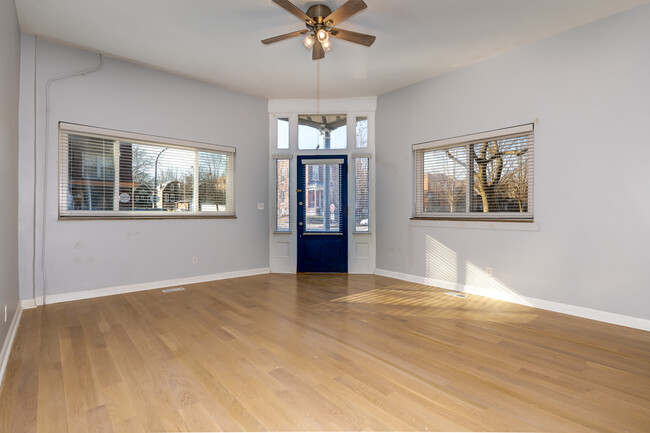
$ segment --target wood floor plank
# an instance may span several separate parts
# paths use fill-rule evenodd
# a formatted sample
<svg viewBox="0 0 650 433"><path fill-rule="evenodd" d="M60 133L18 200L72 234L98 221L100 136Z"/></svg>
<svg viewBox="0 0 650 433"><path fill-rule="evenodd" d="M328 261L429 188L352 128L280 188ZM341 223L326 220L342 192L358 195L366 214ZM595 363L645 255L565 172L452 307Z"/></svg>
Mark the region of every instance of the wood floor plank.
<svg viewBox="0 0 650 433"><path fill-rule="evenodd" d="M372 275L290 275L268 274L185 286L185 290L167 294L154 290L52 305L24 312L0 391L0 431L22 433L196 431L481 431L644 432L650 431L650 333L475 296L462 299L446 295L444 290Z"/></svg>
<svg viewBox="0 0 650 433"><path fill-rule="evenodd" d="M44 433L68 433L68 421L65 406L65 397L63 383L62 372L60 363L46 363L40 365L38 376L39 377L38 410L36 431Z"/></svg>
<svg viewBox="0 0 650 433"><path fill-rule="evenodd" d="M41 315L34 310L23 311L20 326L16 334L14 345L7 367L0 394L0 425L3 431L22 433L27 432L32 432L36 430L38 390L38 369L39 361L37 356L41 338L40 329Z"/></svg>
<svg viewBox="0 0 650 433"><path fill-rule="evenodd" d="M63 388L65 395L65 406L68 423L68 429L70 433L82 433L88 431L87 419L85 415L88 409L84 395L84 390L79 380L81 376L78 373L73 346L70 338L64 338L60 340L61 363L63 382Z"/></svg>

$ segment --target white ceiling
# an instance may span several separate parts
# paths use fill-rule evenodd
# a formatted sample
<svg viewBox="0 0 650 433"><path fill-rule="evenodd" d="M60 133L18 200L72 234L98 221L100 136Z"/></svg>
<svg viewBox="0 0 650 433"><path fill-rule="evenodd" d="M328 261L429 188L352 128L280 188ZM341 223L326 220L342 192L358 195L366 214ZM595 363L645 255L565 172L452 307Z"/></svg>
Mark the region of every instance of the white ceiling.
<svg viewBox="0 0 650 433"><path fill-rule="evenodd" d="M314 98L316 94L316 63L303 45L300 37L265 46L259 40L304 28L300 20L269 0L16 0L20 24L23 32L211 83L241 92L268 98ZM376 42L369 48L333 38L333 50L320 62L321 98L376 96L473 63L560 32L583 25L644 3L649 0L365 0L369 7L337 27L378 36ZM293 2L304 11L312 4L322 3L334 10L346 0L296 1Z"/></svg>

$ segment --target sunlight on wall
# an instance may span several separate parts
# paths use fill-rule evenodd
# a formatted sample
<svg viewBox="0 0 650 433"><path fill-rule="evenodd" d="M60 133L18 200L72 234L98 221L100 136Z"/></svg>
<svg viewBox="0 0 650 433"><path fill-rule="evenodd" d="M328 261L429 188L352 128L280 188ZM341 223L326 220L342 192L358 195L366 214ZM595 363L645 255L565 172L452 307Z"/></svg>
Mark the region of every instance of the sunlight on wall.
<svg viewBox="0 0 650 433"><path fill-rule="evenodd" d="M530 303L493 276L487 274L487 272L470 262L465 262L466 277L465 290L467 292L502 300L530 306Z"/></svg>
<svg viewBox="0 0 650 433"><path fill-rule="evenodd" d="M464 261L458 257L457 253L429 235L425 237L425 258L426 262L425 273L425 279L427 284L450 289L463 291L474 294L526 305L531 304L493 276L489 275L481 268L468 261ZM465 271L464 281L460 281L462 276L458 274L461 269Z"/></svg>
<svg viewBox="0 0 650 433"><path fill-rule="evenodd" d="M442 282L453 283L457 283L458 279L458 263L457 254L452 250L441 243L429 235L426 235L425 264L425 276L427 284L434 285L438 285Z"/></svg>

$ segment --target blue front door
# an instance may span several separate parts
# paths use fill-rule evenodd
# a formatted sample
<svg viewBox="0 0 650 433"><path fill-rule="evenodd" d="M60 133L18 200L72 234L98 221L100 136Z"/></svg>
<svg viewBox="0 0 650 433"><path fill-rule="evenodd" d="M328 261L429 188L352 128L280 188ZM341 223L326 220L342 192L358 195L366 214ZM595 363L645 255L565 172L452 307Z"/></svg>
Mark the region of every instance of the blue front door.
<svg viewBox="0 0 650 433"><path fill-rule="evenodd" d="M347 272L348 267L347 244L347 156L298 156L298 171L297 194L298 207L297 230L298 235L297 256L297 272Z"/></svg>

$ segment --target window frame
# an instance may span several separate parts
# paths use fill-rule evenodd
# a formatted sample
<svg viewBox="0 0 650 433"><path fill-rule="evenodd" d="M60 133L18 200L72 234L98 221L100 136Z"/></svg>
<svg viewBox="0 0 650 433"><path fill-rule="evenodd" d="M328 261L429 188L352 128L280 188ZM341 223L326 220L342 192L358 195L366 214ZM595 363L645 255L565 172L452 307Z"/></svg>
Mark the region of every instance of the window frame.
<svg viewBox="0 0 650 433"><path fill-rule="evenodd" d="M281 151L287 151L290 149L291 127L291 122L289 117L283 117L275 116L275 149ZM284 146L280 147L280 122L286 122L286 147Z"/></svg>
<svg viewBox="0 0 650 433"><path fill-rule="evenodd" d="M322 154L331 153L345 153L350 149L349 136L350 124L348 114L347 112L323 112L318 114L306 112L297 114L297 131L296 148L298 152L325 152ZM301 132L301 126L312 127L314 126L305 125L301 125L300 120L302 116L310 117L321 116L325 118L328 116L344 116L344 119L339 119L337 122L344 120L343 124L334 130L337 130L343 127L345 128L345 134L343 135L345 142L345 147L336 147L320 148L320 140L315 148L307 147L301 147L301 142L300 138Z"/></svg>
<svg viewBox="0 0 650 433"><path fill-rule="evenodd" d="M368 149L369 141L368 132L369 120L367 115L355 115L354 118L354 130L355 146L354 146L357 151L363 151ZM359 135L359 122L365 120L366 124L365 126L366 130L365 146L360 146Z"/></svg>
<svg viewBox="0 0 650 433"><path fill-rule="evenodd" d="M292 229L293 216L292 207L293 203L292 196L292 186L293 180L291 175L292 171L292 164L293 154L283 154L281 155L272 155L274 171L274 204L273 210L274 212L274 225L273 232L276 234L292 234ZM286 197L288 203L289 215L288 230L282 230L278 229L278 190L280 182L278 178L278 160L286 160L288 165L286 174L288 186L288 193Z"/></svg>
<svg viewBox="0 0 650 433"><path fill-rule="evenodd" d="M93 219L112 220L137 219L232 219L236 218L235 194L236 162L236 148L233 147L130 132L64 122L59 122L58 159L59 168L58 187L58 220L74 220ZM179 212L175 211L145 210L69 210L65 204L69 199L69 190L70 180L68 176L69 158L69 144L68 135L79 135L110 140L118 147L120 142L178 149L195 152L196 157L202 152L222 153L226 155L226 165L228 169L226 175L226 211L187 211ZM114 185L119 185L119 163L114 168L113 178ZM198 192L198 187L193 194L193 202L198 203L199 197L194 197ZM114 162L119 158L119 153L113 151Z"/></svg>
<svg viewBox="0 0 650 433"><path fill-rule="evenodd" d="M353 171L353 195L354 199L353 206L353 212L354 229L352 232L355 234L368 234L372 233L373 228L371 224L371 208L372 210L371 201L371 176L372 154L368 153L362 154L352 154L351 156ZM367 177L366 181L367 183L366 187L367 189L366 193L367 205L367 218L368 222L366 230L358 230L357 220L356 222L357 214L357 209L356 209L358 197L357 198L358 184L359 180L356 169L356 163L358 159L367 159Z"/></svg>
<svg viewBox="0 0 650 433"><path fill-rule="evenodd" d="M534 123L522 125L451 138L416 144L412 146L413 168L413 192L414 196L411 220L481 221L498 222L519 222L534 223ZM527 136L530 150L526 174L528 179L527 206L527 212L480 212L471 210L473 195L471 180L473 173L471 158L468 160L466 194L466 212L424 212L424 200L419 200L424 191L424 158L419 156L429 151L449 149L465 149L469 155L471 146L488 141L518 137Z"/></svg>

